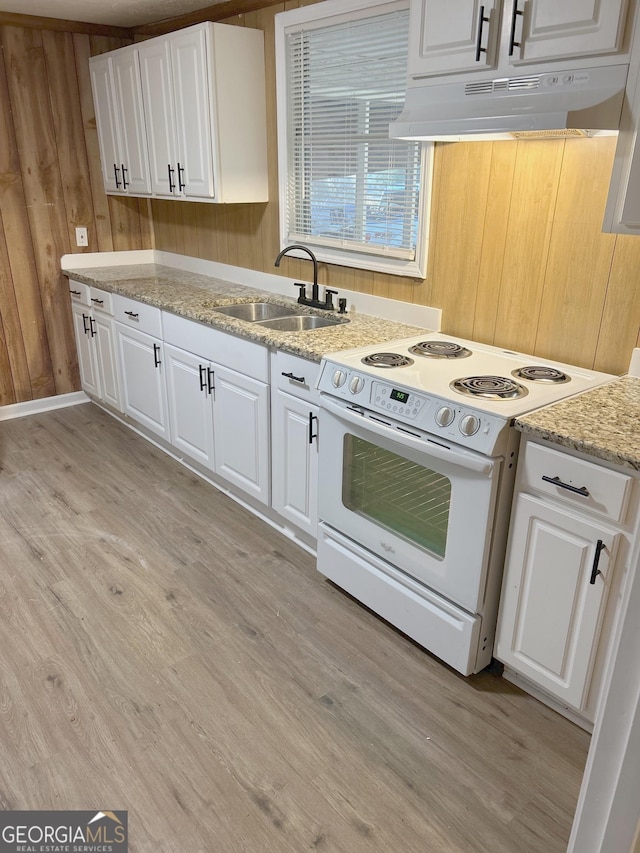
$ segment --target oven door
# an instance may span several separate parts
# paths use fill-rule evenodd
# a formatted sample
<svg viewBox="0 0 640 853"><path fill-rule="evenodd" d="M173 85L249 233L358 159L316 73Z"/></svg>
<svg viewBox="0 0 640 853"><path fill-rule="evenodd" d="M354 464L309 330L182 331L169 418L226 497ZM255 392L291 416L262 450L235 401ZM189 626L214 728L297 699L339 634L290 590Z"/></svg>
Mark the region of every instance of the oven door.
<svg viewBox="0 0 640 853"><path fill-rule="evenodd" d="M326 524L471 613L482 613L492 529L492 522L502 459L489 458L463 448L433 441L383 417L371 416L356 407L323 395L319 463L319 516Z"/></svg>

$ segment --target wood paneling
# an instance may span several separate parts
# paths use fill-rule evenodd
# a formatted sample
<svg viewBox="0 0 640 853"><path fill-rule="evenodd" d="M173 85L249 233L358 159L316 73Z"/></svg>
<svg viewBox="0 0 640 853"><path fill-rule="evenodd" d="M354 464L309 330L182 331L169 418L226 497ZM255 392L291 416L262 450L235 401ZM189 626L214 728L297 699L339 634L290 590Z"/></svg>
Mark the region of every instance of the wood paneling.
<svg viewBox="0 0 640 853"><path fill-rule="evenodd" d="M260 27L265 33L268 111L269 203L228 206L109 197L103 191L88 65L89 56L121 46L120 32L87 27L85 32L31 26L0 25L3 54L0 64L0 405L62 393L79 387L66 284L59 270L59 257L75 248L74 227L82 224L89 230L89 251L159 248L273 273L279 246L278 182L275 95L274 17L278 12L308 4L309 0L287 0L228 19L235 24ZM637 286L640 238L602 234L600 227L615 144L615 139L449 144L436 146L428 271L424 281L320 264L320 283L443 308L443 331L611 372L626 371L632 348L640 342L640 290ZM278 272L306 281L312 277L309 262L285 258Z"/></svg>
<svg viewBox="0 0 640 853"><path fill-rule="evenodd" d="M442 308L444 332L618 374L627 371L631 350L640 338L640 290L635 283L640 255L640 239L601 233L601 225L615 146L615 138L436 144L435 153L428 270L424 281L320 264L320 283ZM232 206L213 210L207 205L169 202L150 202L157 248L192 254L194 246L199 257L271 272L279 247L279 222L275 90L274 14L308 4L310 0L286 0L229 22L257 26L265 31L268 113L269 203L260 205ZM286 258L278 271L289 277L311 280L309 263Z"/></svg>
<svg viewBox="0 0 640 853"><path fill-rule="evenodd" d="M77 390L79 381L66 278L60 274L60 256L78 250L75 246L75 226L86 226L89 237L88 251L152 247L151 221L146 200L130 199L107 199L103 191L90 86L88 56L123 45L122 39L111 36L80 34L77 25L67 32L42 20L40 29L31 20L23 26L1 25L8 17L0 16L0 221L0 406ZM111 33L120 31L88 26L86 32Z"/></svg>

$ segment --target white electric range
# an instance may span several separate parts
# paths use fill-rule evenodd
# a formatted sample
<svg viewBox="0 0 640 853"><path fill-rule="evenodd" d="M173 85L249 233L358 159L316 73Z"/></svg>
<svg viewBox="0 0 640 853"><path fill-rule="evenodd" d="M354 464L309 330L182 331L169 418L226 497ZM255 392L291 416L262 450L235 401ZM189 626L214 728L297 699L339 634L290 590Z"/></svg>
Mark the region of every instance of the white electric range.
<svg viewBox="0 0 640 853"><path fill-rule="evenodd" d="M321 394L318 570L463 674L475 673L490 663L519 439L512 420L517 416L613 380L613 376L435 333L332 354L323 358L318 385Z"/></svg>

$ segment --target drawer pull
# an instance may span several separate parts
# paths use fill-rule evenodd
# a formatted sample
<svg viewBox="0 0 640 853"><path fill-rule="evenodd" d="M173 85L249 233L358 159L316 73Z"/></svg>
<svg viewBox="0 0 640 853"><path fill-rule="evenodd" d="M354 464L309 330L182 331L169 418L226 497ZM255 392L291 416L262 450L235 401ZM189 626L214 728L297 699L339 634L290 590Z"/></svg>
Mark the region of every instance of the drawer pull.
<svg viewBox="0 0 640 853"><path fill-rule="evenodd" d="M598 567L599 565L600 555L605 546L602 540L598 539L596 545L594 559L591 574L590 581L590 585L595 585L596 579L601 572Z"/></svg>
<svg viewBox="0 0 640 853"><path fill-rule="evenodd" d="M79 296L81 295L81 291L74 290L70 290L70 293L75 296Z"/></svg>
<svg viewBox="0 0 640 853"><path fill-rule="evenodd" d="M300 377L296 376L291 372L282 372L282 376L290 379L301 384L305 384L305 377Z"/></svg>
<svg viewBox="0 0 640 853"><path fill-rule="evenodd" d="M104 301L105 300L92 297L91 300L91 301L95 303L95 304L102 305L104 304Z"/></svg>
<svg viewBox="0 0 640 853"><path fill-rule="evenodd" d="M586 486L578 487L562 482L558 476L554 477L543 475L542 480L550 483L559 487L580 495L584 497L590 497L590 494Z"/></svg>
<svg viewBox="0 0 640 853"><path fill-rule="evenodd" d="M124 313L132 319L137 319L139 318L139 314L131 311L125 311Z"/></svg>

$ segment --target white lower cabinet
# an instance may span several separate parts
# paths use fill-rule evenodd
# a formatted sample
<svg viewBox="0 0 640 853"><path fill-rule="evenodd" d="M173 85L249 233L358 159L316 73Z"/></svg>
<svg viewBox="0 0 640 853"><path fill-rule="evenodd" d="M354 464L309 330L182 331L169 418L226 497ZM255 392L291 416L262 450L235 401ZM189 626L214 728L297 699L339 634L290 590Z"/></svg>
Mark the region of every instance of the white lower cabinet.
<svg viewBox="0 0 640 853"><path fill-rule="evenodd" d="M178 451L236 486L262 504L270 505L270 444L268 362L266 349L259 344L236 337L175 315L164 314L165 351L171 443Z"/></svg>
<svg viewBox="0 0 640 853"><path fill-rule="evenodd" d="M501 621L496 654L498 658L571 707L580 710L584 705L598 645L599 634L610 584L610 573L615 555L616 533L601 524L561 510L529 495L520 495L517 500L511 531L509 566L518 566L519 570L511 573L503 588Z"/></svg>
<svg viewBox="0 0 640 853"><path fill-rule="evenodd" d="M272 355L272 503L274 508L282 517L315 540L317 536L317 518L319 411L315 386L319 365L298 357L278 352Z"/></svg>
<svg viewBox="0 0 640 853"><path fill-rule="evenodd" d="M629 554L629 510L633 481L631 476L526 440L519 460L518 481L510 529L495 652L496 658L532 685L589 721L593 719L600 681L610 639L618 598L624 567L620 554Z"/></svg>
<svg viewBox="0 0 640 853"><path fill-rule="evenodd" d="M122 392L123 412L160 437L169 439L166 393L163 364L163 345L161 341L144 332L123 326L119 322L116 327L120 361L122 369Z"/></svg>
<svg viewBox="0 0 640 853"><path fill-rule="evenodd" d="M121 378L122 411L154 434L165 439L169 438L161 316L160 309L116 294L113 299L118 358Z"/></svg>
<svg viewBox="0 0 640 853"><path fill-rule="evenodd" d="M212 400L210 394L208 363L194 354L170 345L165 344L165 356L171 442L175 448L211 471L215 470L213 419Z"/></svg>
<svg viewBox="0 0 640 853"><path fill-rule="evenodd" d="M115 337L115 328L111 305L111 295L105 292L70 280L73 323L76 341L81 384L84 391L116 409L121 411L120 386Z"/></svg>

